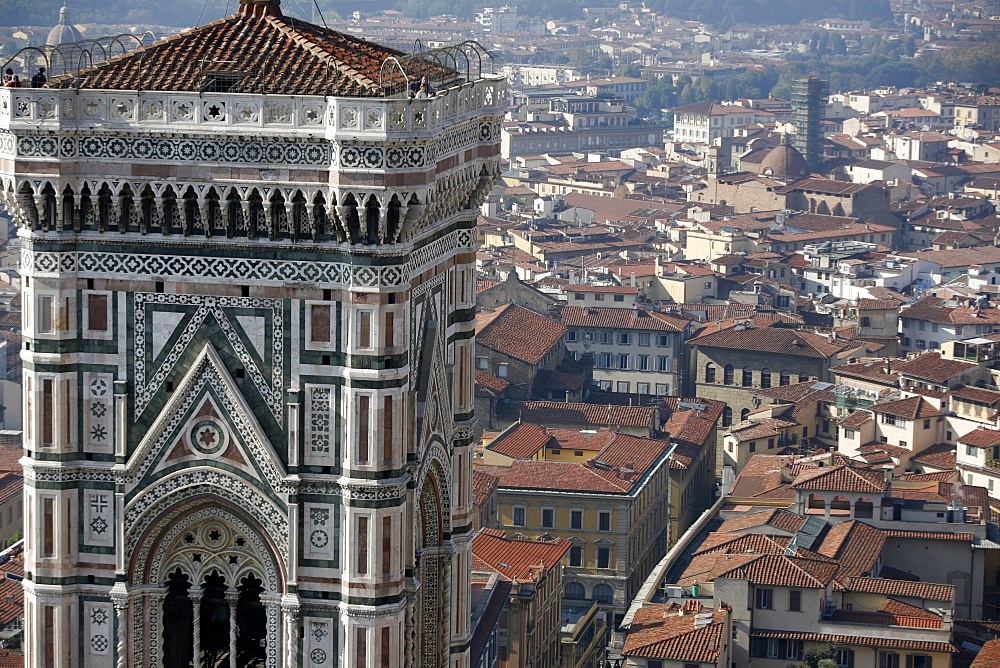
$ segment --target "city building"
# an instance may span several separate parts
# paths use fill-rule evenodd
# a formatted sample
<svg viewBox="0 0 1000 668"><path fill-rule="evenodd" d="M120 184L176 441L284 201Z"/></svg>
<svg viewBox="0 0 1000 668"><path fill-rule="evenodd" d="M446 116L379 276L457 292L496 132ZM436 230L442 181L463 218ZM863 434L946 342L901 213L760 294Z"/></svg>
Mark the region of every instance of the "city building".
<svg viewBox="0 0 1000 668"><path fill-rule="evenodd" d="M821 142L822 137L821 122L824 118L829 92L829 81L810 76L793 81L791 97L793 111L792 122L796 129L794 140L795 147L804 158L812 170L818 170L823 160Z"/></svg>
<svg viewBox="0 0 1000 668"><path fill-rule="evenodd" d="M506 80L484 67L454 72L440 63L479 54L412 56L282 15L278 0L241 0L236 14L144 48L63 76L53 68L47 88L0 90L4 143L0 197L20 228L24 288L25 662L28 667L110 665L465 666L469 663L471 570L475 219L499 169L499 130ZM407 81L428 75L438 97L408 100Z"/></svg>

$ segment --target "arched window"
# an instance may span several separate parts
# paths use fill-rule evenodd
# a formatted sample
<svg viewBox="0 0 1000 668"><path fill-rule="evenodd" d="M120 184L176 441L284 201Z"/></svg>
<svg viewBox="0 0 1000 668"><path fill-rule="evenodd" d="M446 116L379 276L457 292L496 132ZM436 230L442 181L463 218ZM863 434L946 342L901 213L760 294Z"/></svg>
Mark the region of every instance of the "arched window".
<svg viewBox="0 0 1000 668"><path fill-rule="evenodd" d="M705 383L716 383L716 366L710 362L705 365Z"/></svg>
<svg viewBox="0 0 1000 668"><path fill-rule="evenodd" d="M608 585L604 584L595 585L593 592L593 599L599 603L609 605L614 603L614 590Z"/></svg>
<svg viewBox="0 0 1000 668"><path fill-rule="evenodd" d="M742 386L747 387L752 386L753 382L752 369L748 366L744 366L742 372Z"/></svg>
<svg viewBox="0 0 1000 668"><path fill-rule="evenodd" d="M724 379L723 381L725 385L734 385L734 368L732 364L727 364L724 368Z"/></svg>
<svg viewBox="0 0 1000 668"><path fill-rule="evenodd" d="M727 427L731 426L732 422L733 414L732 408L727 405L723 410L722 415L722 426Z"/></svg>
<svg viewBox="0 0 1000 668"><path fill-rule="evenodd" d="M770 388L771 386L772 376L770 368L764 368L761 372L761 388Z"/></svg>
<svg viewBox="0 0 1000 668"><path fill-rule="evenodd" d="M790 384L790 375L788 371L782 370L779 377L779 386L785 386Z"/></svg>
<svg viewBox="0 0 1000 668"><path fill-rule="evenodd" d="M800 383L809 381L809 376L806 372L801 372L798 377Z"/></svg>
<svg viewBox="0 0 1000 668"><path fill-rule="evenodd" d="M746 408L745 408L741 410L740 415L740 421L743 422L747 420L750 412L750 410Z"/></svg>
<svg viewBox="0 0 1000 668"><path fill-rule="evenodd" d="M571 582L566 584L565 589L565 598L577 600L581 600L586 598L585 588L584 585L578 582Z"/></svg>

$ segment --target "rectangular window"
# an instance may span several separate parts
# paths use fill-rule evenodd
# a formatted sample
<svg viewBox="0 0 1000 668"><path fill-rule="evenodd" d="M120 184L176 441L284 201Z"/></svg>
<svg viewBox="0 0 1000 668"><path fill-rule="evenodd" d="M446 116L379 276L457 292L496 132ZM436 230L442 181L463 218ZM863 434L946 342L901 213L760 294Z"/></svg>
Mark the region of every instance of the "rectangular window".
<svg viewBox="0 0 1000 668"><path fill-rule="evenodd" d="M611 512L607 510L600 510L599 513L599 531L610 531L611 527Z"/></svg>
<svg viewBox="0 0 1000 668"><path fill-rule="evenodd" d="M624 302L624 295L618 294L617 294L613 296L613 301L618 302Z"/></svg>
<svg viewBox="0 0 1000 668"><path fill-rule="evenodd" d="M108 330L108 294L87 294L88 322L88 330L102 332Z"/></svg>
<svg viewBox="0 0 1000 668"><path fill-rule="evenodd" d="M489 371L489 359L486 357L477 357L476 364L476 368L480 370Z"/></svg>
<svg viewBox="0 0 1000 668"><path fill-rule="evenodd" d="M577 331L572 329L567 331L566 340L570 342L574 342L577 341Z"/></svg>
<svg viewBox="0 0 1000 668"><path fill-rule="evenodd" d="M644 382L642 383L637 383L637 387L636 390L638 394L650 394L650 384Z"/></svg>
<svg viewBox="0 0 1000 668"><path fill-rule="evenodd" d="M41 295L38 300L37 317L38 329L36 330L40 333L53 333L53 300L52 296L46 295Z"/></svg>
<svg viewBox="0 0 1000 668"><path fill-rule="evenodd" d="M43 529L42 552L42 557L54 557L54 499L48 498L43 498Z"/></svg>
<svg viewBox="0 0 1000 668"><path fill-rule="evenodd" d="M773 589L767 588L757 588L755 591L755 609L772 609L773 601Z"/></svg>
<svg viewBox="0 0 1000 668"><path fill-rule="evenodd" d="M554 528L554 512L555 512L553 508L542 508L542 528Z"/></svg>
<svg viewBox="0 0 1000 668"><path fill-rule="evenodd" d="M925 430L930 429L931 425L931 420L929 419L924 419L923 422L923 429Z"/></svg>
<svg viewBox="0 0 1000 668"><path fill-rule="evenodd" d="M657 356L656 361L656 370L662 372L670 372L670 358L667 356Z"/></svg>
<svg viewBox="0 0 1000 668"><path fill-rule="evenodd" d="M41 427L42 435L42 446L49 446L53 444L54 421L54 411L53 407L54 395L54 381L51 379L42 379L42 423Z"/></svg>
<svg viewBox="0 0 1000 668"><path fill-rule="evenodd" d="M669 388L667 384L655 384L656 395L660 396L664 396L668 394L668 390Z"/></svg>
<svg viewBox="0 0 1000 668"><path fill-rule="evenodd" d="M525 526L525 507L521 506L514 506L513 509L513 516L512 520L514 526Z"/></svg>
<svg viewBox="0 0 1000 668"><path fill-rule="evenodd" d="M499 363L497 366L497 376L501 378L508 378L508 363Z"/></svg>
<svg viewBox="0 0 1000 668"><path fill-rule="evenodd" d="M650 333L638 333L638 345L641 346L646 347L650 346Z"/></svg>
<svg viewBox="0 0 1000 668"><path fill-rule="evenodd" d="M650 355L637 355L637 362L636 366L637 370L646 371L650 370Z"/></svg>
<svg viewBox="0 0 1000 668"><path fill-rule="evenodd" d="M610 568L610 548L604 547L599 547L597 550L597 568L604 569Z"/></svg>
<svg viewBox="0 0 1000 668"><path fill-rule="evenodd" d="M662 334L657 336L657 347L670 347L670 339L669 335Z"/></svg>
<svg viewBox="0 0 1000 668"><path fill-rule="evenodd" d="M801 612L801 590L789 590L789 600L788 611Z"/></svg>
<svg viewBox="0 0 1000 668"><path fill-rule="evenodd" d="M386 312L384 317L383 346L386 347L394 347L394 314L391 312Z"/></svg>
<svg viewBox="0 0 1000 668"><path fill-rule="evenodd" d="M630 383L626 381L619 381L617 384L616 391L620 393L625 393L625 394L629 393L630 389Z"/></svg>
<svg viewBox="0 0 1000 668"><path fill-rule="evenodd" d="M618 359L618 364L617 368L623 370L629 369L630 360L630 356L627 354L619 354Z"/></svg>
<svg viewBox="0 0 1000 668"><path fill-rule="evenodd" d="M573 293L574 300L584 300L586 296L582 293Z"/></svg>
<svg viewBox="0 0 1000 668"><path fill-rule="evenodd" d="M631 334L627 332L623 332L618 334L618 341L619 345L631 345Z"/></svg>
<svg viewBox="0 0 1000 668"><path fill-rule="evenodd" d="M924 655L911 655L907 660L908 668L932 668L932 660L930 656Z"/></svg>
<svg viewBox="0 0 1000 668"><path fill-rule="evenodd" d="M579 530L583 528L583 510L573 509L575 510L571 510L571 529Z"/></svg>
<svg viewBox="0 0 1000 668"><path fill-rule="evenodd" d="M395 438L393 432L394 423L393 422L393 396L387 396L384 398L383 413L383 462L387 463L391 463L393 459L393 445Z"/></svg>
<svg viewBox="0 0 1000 668"><path fill-rule="evenodd" d="M879 653L879 668L900 668L899 654L895 653Z"/></svg>
<svg viewBox="0 0 1000 668"><path fill-rule="evenodd" d="M357 573L362 576L367 575L369 571L368 564L369 557L368 552L368 523L369 521L367 517L358 517L358 524L357 553Z"/></svg>
<svg viewBox="0 0 1000 668"><path fill-rule="evenodd" d="M357 326L357 348L367 349L372 347L372 311L359 311L357 314L358 319Z"/></svg>
<svg viewBox="0 0 1000 668"><path fill-rule="evenodd" d="M369 444L369 438L370 426L369 419L370 397L367 395L358 396L358 461L365 464L370 461Z"/></svg>
<svg viewBox="0 0 1000 668"><path fill-rule="evenodd" d="M581 567L583 564L583 550L582 546L577 546L575 545L570 547L569 554L569 562L571 567Z"/></svg>
<svg viewBox="0 0 1000 668"><path fill-rule="evenodd" d="M311 341L319 343L329 343L331 340L331 306L326 304L313 304L310 310L310 319Z"/></svg>
<svg viewBox="0 0 1000 668"><path fill-rule="evenodd" d="M600 333L600 343L605 344L611 344L611 333L606 331Z"/></svg>
<svg viewBox="0 0 1000 668"><path fill-rule="evenodd" d="M356 628L356 668L367 668L367 628Z"/></svg>

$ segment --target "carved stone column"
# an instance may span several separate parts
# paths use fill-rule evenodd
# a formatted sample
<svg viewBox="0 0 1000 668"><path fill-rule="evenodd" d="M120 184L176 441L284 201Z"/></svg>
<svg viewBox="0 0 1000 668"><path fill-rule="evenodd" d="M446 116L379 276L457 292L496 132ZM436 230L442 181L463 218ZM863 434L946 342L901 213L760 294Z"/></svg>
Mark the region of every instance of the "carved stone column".
<svg viewBox="0 0 1000 668"><path fill-rule="evenodd" d="M114 215L117 222L118 231L123 234L127 232L130 220L129 203L129 198L124 195L119 195L117 198L117 203Z"/></svg>
<svg viewBox="0 0 1000 668"><path fill-rule="evenodd" d="M163 604L168 591L164 588L160 588L153 591L149 594L150 605L149 614L149 629L150 661L155 665L159 665L161 661L161 649L164 643L163 624Z"/></svg>
<svg viewBox="0 0 1000 668"><path fill-rule="evenodd" d="M128 591L124 582L118 582L113 587L110 593L110 597L114 606L116 617L116 668L127 668L128 663L127 656L127 631Z"/></svg>
<svg viewBox="0 0 1000 668"><path fill-rule="evenodd" d="M297 630L300 606L297 597L287 596L281 600L281 609L284 622L283 637L285 664L286 668L295 668L299 667L298 646L298 635Z"/></svg>
<svg viewBox="0 0 1000 668"><path fill-rule="evenodd" d="M198 219L196 222L195 229L200 229L205 232L206 237L211 238L213 229L211 218L211 200L204 198L198 198Z"/></svg>
<svg viewBox="0 0 1000 668"><path fill-rule="evenodd" d="M337 219L344 232L345 241L352 244L361 242L358 231L351 229L350 220L351 213L356 213L356 207L350 206L335 206Z"/></svg>
<svg viewBox="0 0 1000 668"><path fill-rule="evenodd" d="M47 201L47 196L42 193L34 193L33 198L35 203L36 213L36 220L35 229L41 228L46 231L48 230Z"/></svg>
<svg viewBox="0 0 1000 668"><path fill-rule="evenodd" d="M288 232L290 237L294 240L297 227L295 221L295 202L287 200L284 202L285 218L285 223L278 232Z"/></svg>
<svg viewBox="0 0 1000 668"><path fill-rule="evenodd" d="M200 645L201 637L201 612L200 607L203 593L203 589L198 586L192 586L188 591L188 595L192 603L193 614L192 635L193 661L192 668L200 668L201 664L201 649Z"/></svg>
<svg viewBox="0 0 1000 668"><path fill-rule="evenodd" d="M229 634L229 651L230 659L229 663L231 668L237 668L237 609L239 597L239 591L235 589L227 589L225 596L226 600L229 606L229 619L230 623Z"/></svg>

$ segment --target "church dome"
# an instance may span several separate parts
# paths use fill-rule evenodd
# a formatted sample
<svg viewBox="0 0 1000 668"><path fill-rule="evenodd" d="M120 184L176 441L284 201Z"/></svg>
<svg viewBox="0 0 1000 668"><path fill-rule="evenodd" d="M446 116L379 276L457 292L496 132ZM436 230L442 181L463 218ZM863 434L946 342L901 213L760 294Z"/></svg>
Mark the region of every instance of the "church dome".
<svg viewBox="0 0 1000 668"><path fill-rule="evenodd" d="M780 145L769 152L761 162L759 170L760 175L783 179L806 177L809 173L808 164L800 152L788 143L787 136L783 134Z"/></svg>
<svg viewBox="0 0 1000 668"><path fill-rule="evenodd" d="M59 23L49 31L46 41L47 45L57 46L66 43L78 42L84 39L78 29L69 22L69 14L68 7L64 5L60 10Z"/></svg>

